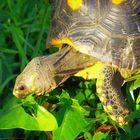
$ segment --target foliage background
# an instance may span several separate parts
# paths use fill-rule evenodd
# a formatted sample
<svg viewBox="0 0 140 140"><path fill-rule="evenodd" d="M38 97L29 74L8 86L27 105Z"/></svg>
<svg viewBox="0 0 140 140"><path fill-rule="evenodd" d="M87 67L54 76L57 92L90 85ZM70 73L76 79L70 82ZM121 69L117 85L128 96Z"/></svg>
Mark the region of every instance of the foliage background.
<svg viewBox="0 0 140 140"><path fill-rule="evenodd" d="M127 82L122 89L128 100L129 105L134 111L128 119L130 120L134 120L132 124L130 124L122 129L109 119L107 114L104 111L101 103L96 95L96 87L95 89L96 80L86 81L81 78L72 77L64 84L49 94L42 97L30 97L25 100L21 100L17 99L12 95L12 91L16 77L23 69L28 62L35 56L46 55L51 54L57 50L54 48L46 48L46 39L49 31L51 7L49 1L45 0L40 1L36 0L1 0L0 9L0 139L16 139L20 138L27 139L38 139L43 140L47 139L62 140L83 139L90 140L105 139L110 140L115 138L125 140L140 138L140 124L139 120L140 116L140 96L139 92L140 82L140 76L137 75L126 80ZM45 107L49 112L44 111ZM46 131L47 130L52 130L52 132Z"/></svg>

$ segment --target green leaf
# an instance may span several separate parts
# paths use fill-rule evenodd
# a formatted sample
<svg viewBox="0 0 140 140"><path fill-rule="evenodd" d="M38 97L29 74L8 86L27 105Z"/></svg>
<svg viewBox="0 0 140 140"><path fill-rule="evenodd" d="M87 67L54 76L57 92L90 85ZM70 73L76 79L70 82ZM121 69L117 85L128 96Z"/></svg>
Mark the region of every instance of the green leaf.
<svg viewBox="0 0 140 140"><path fill-rule="evenodd" d="M33 52L33 56L31 57L35 57L37 55L40 48L41 43L42 39L42 38L46 24L45 24L48 18L49 12L50 14L50 9L48 8L46 8L41 22L40 24L41 24L40 28L41 26L40 31L38 37L38 39L36 45L36 46Z"/></svg>
<svg viewBox="0 0 140 140"><path fill-rule="evenodd" d="M17 54L18 52L18 51L10 49L4 48L4 47L0 49L0 52L12 54L10 55L14 54Z"/></svg>
<svg viewBox="0 0 140 140"><path fill-rule="evenodd" d="M1 110L0 111L0 129L7 129L18 128L22 128L26 130L31 130L48 131L52 131L56 129L57 129L57 123L55 117L49 112L46 109L39 105L37 107L37 111L36 115L30 116L32 115L27 114L21 106L21 104L17 104L18 100L14 98L10 98L12 99L9 99L7 105ZM9 107L10 103L12 105Z"/></svg>
<svg viewBox="0 0 140 140"><path fill-rule="evenodd" d="M131 135L132 133L132 137L133 139L140 138L140 131L139 133L140 127L140 123L139 123L133 127L132 131Z"/></svg>
<svg viewBox="0 0 140 140"><path fill-rule="evenodd" d="M132 120L133 119L140 118L140 110L135 110L137 111L131 112L131 113L127 118L127 120Z"/></svg>
<svg viewBox="0 0 140 140"><path fill-rule="evenodd" d="M140 79L140 74L136 74L138 75L135 75L124 80L127 82L132 81L138 79Z"/></svg>
<svg viewBox="0 0 140 140"><path fill-rule="evenodd" d="M68 100L71 99L68 92L64 90L62 90L62 92L60 96L60 101L66 99L64 100Z"/></svg>
<svg viewBox="0 0 140 140"><path fill-rule="evenodd" d="M140 87L140 74L134 76L127 78L129 79L125 79L126 82L133 81L130 87L130 91L136 90L136 89Z"/></svg>
<svg viewBox="0 0 140 140"><path fill-rule="evenodd" d="M39 125L40 130L47 131L51 131L57 129L57 122L54 116L48 111L43 107L42 106L38 106L37 116L34 116L34 117L37 121Z"/></svg>
<svg viewBox="0 0 140 140"><path fill-rule="evenodd" d="M23 41L21 40L21 36L23 39L23 34L22 30L18 27L14 25L11 24L10 27L6 27L8 30L9 28L10 33L11 32L14 43L15 43L19 53L20 53L21 60L22 64L21 62L21 67L22 69L25 65L26 63L27 65L28 60L26 56L26 54L24 48L22 47L23 45Z"/></svg>
<svg viewBox="0 0 140 140"><path fill-rule="evenodd" d="M92 136L89 132L85 132L84 135L85 140L92 140Z"/></svg>
<svg viewBox="0 0 140 140"><path fill-rule="evenodd" d="M133 86L133 90L135 90L140 87L140 79L136 79L134 82Z"/></svg>
<svg viewBox="0 0 140 140"><path fill-rule="evenodd" d="M70 140L74 140L78 134L81 134L79 133L84 132L84 129L88 126L88 122L86 121L82 112L79 106L78 105L72 106L70 106L66 109L63 120L60 127L56 130L54 131L53 136L54 136L53 140L65 140L63 139Z"/></svg>
<svg viewBox="0 0 140 140"><path fill-rule="evenodd" d="M1 130L0 133L0 139L2 140L6 139L4 140L8 139L7 140L12 138L13 134L13 130Z"/></svg>
<svg viewBox="0 0 140 140"><path fill-rule="evenodd" d="M126 133L123 132L120 136L119 140L133 140L131 135L130 134L125 132ZM131 131L131 133L132 133L132 132Z"/></svg>
<svg viewBox="0 0 140 140"><path fill-rule="evenodd" d="M140 102L140 92L137 98L136 103L139 104Z"/></svg>
<svg viewBox="0 0 140 140"><path fill-rule="evenodd" d="M98 132L96 133L95 134L92 139L93 140L111 140L111 136L110 138L108 131L107 133Z"/></svg>
<svg viewBox="0 0 140 140"><path fill-rule="evenodd" d="M1 95L3 90L9 82L14 78L17 76L15 75L11 75L13 76L10 76L1 84L0 89L0 93Z"/></svg>

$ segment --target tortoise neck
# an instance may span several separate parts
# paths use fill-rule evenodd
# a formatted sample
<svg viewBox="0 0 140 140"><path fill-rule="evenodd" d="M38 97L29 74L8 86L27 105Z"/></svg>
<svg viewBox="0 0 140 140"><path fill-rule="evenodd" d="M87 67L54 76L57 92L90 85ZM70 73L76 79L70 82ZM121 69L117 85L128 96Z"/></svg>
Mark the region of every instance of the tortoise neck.
<svg viewBox="0 0 140 140"><path fill-rule="evenodd" d="M48 56L49 57L41 57L41 60L40 60L42 67L45 70L41 70L44 72L45 79L49 79L53 85L51 89L52 90L58 86L62 83L66 81L68 78L81 70L94 64L95 63L94 58L85 54L83 54L77 51L73 48L69 46L65 46L59 51L58 52ZM48 71L50 72L47 72Z"/></svg>

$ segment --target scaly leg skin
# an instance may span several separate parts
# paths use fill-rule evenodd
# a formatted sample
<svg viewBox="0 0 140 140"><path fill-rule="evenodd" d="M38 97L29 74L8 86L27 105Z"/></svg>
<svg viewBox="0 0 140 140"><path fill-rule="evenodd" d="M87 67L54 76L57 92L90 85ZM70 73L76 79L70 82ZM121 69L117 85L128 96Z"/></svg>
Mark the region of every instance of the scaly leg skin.
<svg viewBox="0 0 140 140"><path fill-rule="evenodd" d="M97 80L96 87L97 85L97 94L102 103L105 110L109 115L111 119L118 123L121 127L122 126L126 124L127 124L126 120L125 120L128 115L130 111L125 101L121 91L121 86L123 82L123 79L120 74L116 69L109 66L103 66L103 67L101 71Z"/></svg>

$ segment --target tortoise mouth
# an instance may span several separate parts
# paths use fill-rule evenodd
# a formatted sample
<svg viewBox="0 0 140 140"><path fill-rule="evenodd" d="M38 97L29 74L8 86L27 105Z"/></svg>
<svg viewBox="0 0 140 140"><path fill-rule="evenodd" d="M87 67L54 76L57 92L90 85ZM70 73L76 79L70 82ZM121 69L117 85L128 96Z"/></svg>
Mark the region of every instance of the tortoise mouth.
<svg viewBox="0 0 140 140"><path fill-rule="evenodd" d="M17 98L21 98L22 99L26 98L26 97L25 93L20 93L16 90L14 90L13 93L13 95L17 97Z"/></svg>
<svg viewBox="0 0 140 140"><path fill-rule="evenodd" d="M32 94L39 96L39 95L43 95L45 91L41 89L35 90L27 90L29 89L25 86L22 85L15 87L13 91L13 95L17 97L18 98L24 99L25 98L30 95L34 95Z"/></svg>
<svg viewBox="0 0 140 140"><path fill-rule="evenodd" d="M27 88L24 84L20 84L19 86L14 87L13 94L14 95L18 98L24 98L29 94Z"/></svg>

